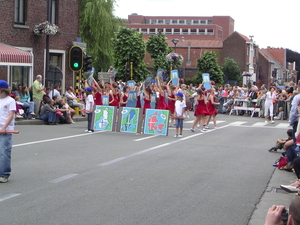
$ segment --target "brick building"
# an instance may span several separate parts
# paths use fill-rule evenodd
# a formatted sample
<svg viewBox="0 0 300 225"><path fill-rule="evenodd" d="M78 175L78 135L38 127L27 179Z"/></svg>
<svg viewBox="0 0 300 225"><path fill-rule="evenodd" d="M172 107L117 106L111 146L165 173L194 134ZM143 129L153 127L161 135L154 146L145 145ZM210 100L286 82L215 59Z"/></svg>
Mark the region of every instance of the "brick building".
<svg viewBox="0 0 300 225"><path fill-rule="evenodd" d="M231 17L227 16L198 17L154 16L145 16L136 14L128 15L128 22L125 27L136 29L139 32L143 32L145 40L146 42L150 35L158 34L160 30L166 37L166 41L169 47L175 48L172 39L178 39L179 41L176 47L176 52L180 54L185 58L181 68L179 70L179 74L181 77L190 78L196 75L197 69L197 58L200 58L204 51L215 51L219 59L219 63L221 63L222 55L223 41L234 32L234 21ZM152 68L153 63L150 59L150 55L146 53L145 62L149 64L149 69Z"/></svg>
<svg viewBox="0 0 300 225"><path fill-rule="evenodd" d="M62 80L55 83L60 83L64 92L66 86L73 85L74 80L73 73L68 67L68 51L72 45L72 41L76 41L78 36L79 26L79 12L80 0L66 0L62 1L54 0L43 1L37 0L18 0L12 1L0 0L0 5L2 10L0 16L0 55L12 58L11 62L3 62L5 57L0 60L0 79L8 80L12 84L20 84L30 86L35 78L35 76L39 74L43 75L44 80L47 84L48 75L45 76L46 40L46 35L34 35L33 30L34 26L47 21L47 4L51 5L50 10L50 22L56 24L59 28L59 32L54 35L49 35L49 68L57 73L62 73ZM29 53L31 57L31 62L26 63L20 63L18 57L14 56L15 53L13 48L9 51L4 53L4 48L8 49L10 45ZM48 87L54 83L48 82Z"/></svg>

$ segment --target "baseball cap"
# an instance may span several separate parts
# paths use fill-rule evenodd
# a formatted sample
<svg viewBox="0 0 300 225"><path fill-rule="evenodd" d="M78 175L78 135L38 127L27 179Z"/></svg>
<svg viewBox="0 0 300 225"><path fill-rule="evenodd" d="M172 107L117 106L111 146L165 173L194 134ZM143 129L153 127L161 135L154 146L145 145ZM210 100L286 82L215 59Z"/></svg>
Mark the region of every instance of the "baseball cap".
<svg viewBox="0 0 300 225"><path fill-rule="evenodd" d="M183 93L179 92L176 94L174 95L176 96L183 97Z"/></svg>
<svg viewBox="0 0 300 225"><path fill-rule="evenodd" d="M7 82L3 80L0 80L0 88L8 88L9 86Z"/></svg>
<svg viewBox="0 0 300 225"><path fill-rule="evenodd" d="M91 87L87 87L86 89L87 90L85 91L92 92L93 89Z"/></svg>

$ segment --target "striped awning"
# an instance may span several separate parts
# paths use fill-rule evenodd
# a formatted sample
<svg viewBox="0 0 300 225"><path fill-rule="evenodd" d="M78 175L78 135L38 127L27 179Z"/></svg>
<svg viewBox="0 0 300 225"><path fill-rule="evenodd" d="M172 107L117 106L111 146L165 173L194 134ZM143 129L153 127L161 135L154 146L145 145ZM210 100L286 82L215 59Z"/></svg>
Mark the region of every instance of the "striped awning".
<svg viewBox="0 0 300 225"><path fill-rule="evenodd" d="M30 53L14 47L1 43L0 44L0 65L7 65L26 66L31 66L32 64L32 54Z"/></svg>

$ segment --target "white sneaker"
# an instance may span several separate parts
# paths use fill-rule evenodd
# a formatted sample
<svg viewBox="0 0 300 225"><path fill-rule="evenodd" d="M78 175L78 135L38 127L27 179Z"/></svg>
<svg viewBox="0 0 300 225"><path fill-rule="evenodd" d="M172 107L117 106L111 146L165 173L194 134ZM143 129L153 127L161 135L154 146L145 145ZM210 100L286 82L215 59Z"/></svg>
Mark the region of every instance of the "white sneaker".
<svg viewBox="0 0 300 225"><path fill-rule="evenodd" d="M186 117L189 118L190 118L188 114Z"/></svg>
<svg viewBox="0 0 300 225"><path fill-rule="evenodd" d="M265 121L265 124L268 124L268 121Z"/></svg>
<svg viewBox="0 0 300 225"><path fill-rule="evenodd" d="M201 125L197 125L197 128L201 127L199 126Z"/></svg>
<svg viewBox="0 0 300 225"><path fill-rule="evenodd" d="M193 128L189 129L193 132L195 132Z"/></svg>
<svg viewBox="0 0 300 225"><path fill-rule="evenodd" d="M0 177L0 183L7 183L8 182L8 178L4 177Z"/></svg>
<svg viewBox="0 0 300 225"><path fill-rule="evenodd" d="M85 133L91 133L89 131L91 130L85 130Z"/></svg>
<svg viewBox="0 0 300 225"><path fill-rule="evenodd" d="M206 126L205 129L209 129L209 126Z"/></svg>
<svg viewBox="0 0 300 225"><path fill-rule="evenodd" d="M206 133L206 131L204 130L200 130L201 133Z"/></svg>
<svg viewBox="0 0 300 225"><path fill-rule="evenodd" d="M184 137L182 135L178 135L178 138Z"/></svg>
<svg viewBox="0 0 300 225"><path fill-rule="evenodd" d="M271 121L271 124L274 124L275 122L276 121Z"/></svg>
<svg viewBox="0 0 300 225"><path fill-rule="evenodd" d="M178 136L179 135L174 135L174 138L177 138Z"/></svg>

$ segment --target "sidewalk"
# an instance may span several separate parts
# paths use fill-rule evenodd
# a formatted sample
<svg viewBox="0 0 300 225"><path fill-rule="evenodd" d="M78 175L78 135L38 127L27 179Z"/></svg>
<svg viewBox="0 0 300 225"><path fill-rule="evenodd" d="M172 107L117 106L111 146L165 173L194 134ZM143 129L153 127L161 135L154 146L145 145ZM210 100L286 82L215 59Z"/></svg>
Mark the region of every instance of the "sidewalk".
<svg viewBox="0 0 300 225"><path fill-rule="evenodd" d="M280 188L280 185L283 184L287 185L296 181L296 177L295 173L292 172L282 171L276 168L275 167L274 172L266 189L255 209L248 224L249 225L258 225L258 224L262 225L264 224L266 215L269 208L273 205L282 205L286 207L287 208L289 207L290 203L295 196L295 194L286 192Z"/></svg>
<svg viewBox="0 0 300 225"><path fill-rule="evenodd" d="M43 125L45 122L43 120L37 119L15 119L15 125ZM76 122L85 121L88 119L85 117L80 116L82 115L75 115L73 118L73 120Z"/></svg>

